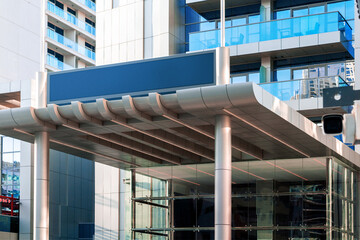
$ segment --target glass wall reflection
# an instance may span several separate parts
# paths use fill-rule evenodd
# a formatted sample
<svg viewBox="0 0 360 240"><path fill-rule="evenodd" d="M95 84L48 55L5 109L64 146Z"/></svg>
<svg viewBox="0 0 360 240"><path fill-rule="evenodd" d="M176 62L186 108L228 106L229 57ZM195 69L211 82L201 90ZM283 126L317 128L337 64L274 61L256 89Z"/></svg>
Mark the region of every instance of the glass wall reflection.
<svg viewBox="0 0 360 240"><path fill-rule="evenodd" d="M354 171L334 158L316 158L253 161L233 161L232 168L232 239L354 239L354 186L356 182ZM172 239L176 240L191 239L214 239L214 163L205 163L203 164L141 168L133 170L133 192L132 205L133 217L132 234L135 239Z"/></svg>

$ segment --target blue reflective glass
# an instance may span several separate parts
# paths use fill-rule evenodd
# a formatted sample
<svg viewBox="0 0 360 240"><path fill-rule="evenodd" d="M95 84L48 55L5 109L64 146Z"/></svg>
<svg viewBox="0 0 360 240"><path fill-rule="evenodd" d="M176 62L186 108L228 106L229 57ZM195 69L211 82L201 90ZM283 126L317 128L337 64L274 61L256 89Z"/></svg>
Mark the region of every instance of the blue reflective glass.
<svg viewBox="0 0 360 240"><path fill-rule="evenodd" d="M303 79L308 78L308 69L297 69L293 70L293 79Z"/></svg>
<svg viewBox="0 0 360 240"><path fill-rule="evenodd" d="M200 31L203 31L212 30L216 28L216 23L214 22L201 22L203 23L199 23L199 27Z"/></svg>
<svg viewBox="0 0 360 240"><path fill-rule="evenodd" d="M283 11L278 11L274 13L274 19L283 19L290 18L291 16L291 11L289 10L281 10Z"/></svg>
<svg viewBox="0 0 360 240"><path fill-rule="evenodd" d="M242 83L247 82L247 76L243 75L239 76L236 76L232 77L232 83Z"/></svg>
<svg viewBox="0 0 360 240"><path fill-rule="evenodd" d="M253 15L248 17L249 20L249 24L253 23L257 23L260 22L260 15Z"/></svg>
<svg viewBox="0 0 360 240"><path fill-rule="evenodd" d="M249 76L249 82L253 82L258 84L259 82L260 84L260 74L258 73L251 73L247 76Z"/></svg>
<svg viewBox="0 0 360 240"><path fill-rule="evenodd" d="M325 6L317 6L313 7L310 7L309 9L309 13L310 15L314 14L318 14L326 12L325 11Z"/></svg>
<svg viewBox="0 0 360 240"><path fill-rule="evenodd" d="M345 16L343 16L347 19L354 19L354 1L352 0L348 1L346 1L345 4L346 9Z"/></svg>
<svg viewBox="0 0 360 240"><path fill-rule="evenodd" d="M345 2L338 2L334 3L330 3L326 6L328 7L327 11L329 12L333 12L337 11L341 13L340 14L344 17L346 16L345 7Z"/></svg>
<svg viewBox="0 0 360 240"><path fill-rule="evenodd" d="M286 69L282 70L278 70L274 71L274 81L286 81L291 79L291 74L290 69Z"/></svg>
<svg viewBox="0 0 360 240"><path fill-rule="evenodd" d="M226 28L226 46L251 43L255 42L286 38L297 36L301 36L338 31L342 31L346 40L352 40L352 32L346 21L336 12L331 13L327 13L294 18L284 19L258 23L234 27ZM190 46L190 51L200 50L218 47L220 44L220 34L218 29L209 31L192 33L189 40Z"/></svg>
<svg viewBox="0 0 360 240"><path fill-rule="evenodd" d="M305 9L297 9L293 10L293 17L296 17L305 16L309 14L308 12L308 8L303 8Z"/></svg>
<svg viewBox="0 0 360 240"><path fill-rule="evenodd" d="M232 22L232 26L235 26L246 25L247 19L245 18L235 18L237 19L233 19Z"/></svg>

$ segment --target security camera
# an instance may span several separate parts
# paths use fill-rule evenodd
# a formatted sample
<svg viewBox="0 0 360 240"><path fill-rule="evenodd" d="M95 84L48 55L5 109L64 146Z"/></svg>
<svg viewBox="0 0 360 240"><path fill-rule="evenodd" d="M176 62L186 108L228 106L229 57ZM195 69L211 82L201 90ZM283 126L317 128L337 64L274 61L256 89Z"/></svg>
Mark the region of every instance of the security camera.
<svg viewBox="0 0 360 240"><path fill-rule="evenodd" d="M322 118L323 131L325 134L329 134L336 135L341 134L343 131L343 116L340 114L327 114L329 115L324 115Z"/></svg>

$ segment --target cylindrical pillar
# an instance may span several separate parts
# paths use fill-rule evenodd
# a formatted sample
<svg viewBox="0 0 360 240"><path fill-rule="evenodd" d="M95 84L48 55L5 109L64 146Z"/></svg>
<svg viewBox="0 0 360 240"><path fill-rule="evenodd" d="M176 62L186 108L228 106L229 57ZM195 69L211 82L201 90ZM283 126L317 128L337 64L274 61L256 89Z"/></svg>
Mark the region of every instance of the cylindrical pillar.
<svg viewBox="0 0 360 240"><path fill-rule="evenodd" d="M231 176L231 157L232 153L231 134L231 121L230 116L225 115L217 115L215 121L215 240L231 240L231 183L232 185ZM216 49L216 85L230 84L230 52L228 47L220 47Z"/></svg>
<svg viewBox="0 0 360 240"><path fill-rule="evenodd" d="M34 201L33 210L34 214L33 229L33 240L49 240L49 135L47 131L35 132L34 147ZM37 96L36 107L39 108L46 107L47 95L47 77L46 73L41 72L37 74Z"/></svg>
<svg viewBox="0 0 360 240"><path fill-rule="evenodd" d="M232 199L231 190L231 183L232 185L231 176L231 147L232 149L231 141L231 121L229 116L225 115L216 115L215 136L215 240L231 240L231 197Z"/></svg>
<svg viewBox="0 0 360 240"><path fill-rule="evenodd" d="M34 227L33 237L34 235L34 240L49 240L49 136L47 132L39 132L35 134L34 149L34 158L35 162L34 167Z"/></svg>

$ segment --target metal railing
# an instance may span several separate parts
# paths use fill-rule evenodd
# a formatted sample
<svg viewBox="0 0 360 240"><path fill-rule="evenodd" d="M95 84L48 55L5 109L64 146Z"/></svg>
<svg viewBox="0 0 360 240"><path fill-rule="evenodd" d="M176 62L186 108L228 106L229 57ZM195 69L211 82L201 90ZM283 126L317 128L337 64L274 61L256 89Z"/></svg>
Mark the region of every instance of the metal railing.
<svg viewBox="0 0 360 240"><path fill-rule="evenodd" d="M326 13L276 20L231 27L225 28L226 36L225 42L226 46L237 45L286 38L338 31L343 32L344 36L347 41L351 41L352 37L352 29L342 15L338 12L332 12ZM189 51L195 51L219 47L220 45L220 30L219 29L189 33Z"/></svg>
<svg viewBox="0 0 360 240"><path fill-rule="evenodd" d="M314 98L323 96L323 88L330 88L348 86L349 84L339 76L331 76L327 77L323 77L293 80L262 83L258 85L276 97L283 101L295 100L302 99Z"/></svg>
<svg viewBox="0 0 360 240"><path fill-rule="evenodd" d="M94 52L90 49L83 46L78 45L77 43L57 33L52 29L48 28L47 31L47 36L52 39L61 44L76 51L85 56L94 60L95 60L95 52Z"/></svg>
<svg viewBox="0 0 360 240"><path fill-rule="evenodd" d="M53 13L67 21L90 33L95 36L96 32L95 28L87 23L78 19L77 17L67 12L50 2L48 2L48 10Z"/></svg>

